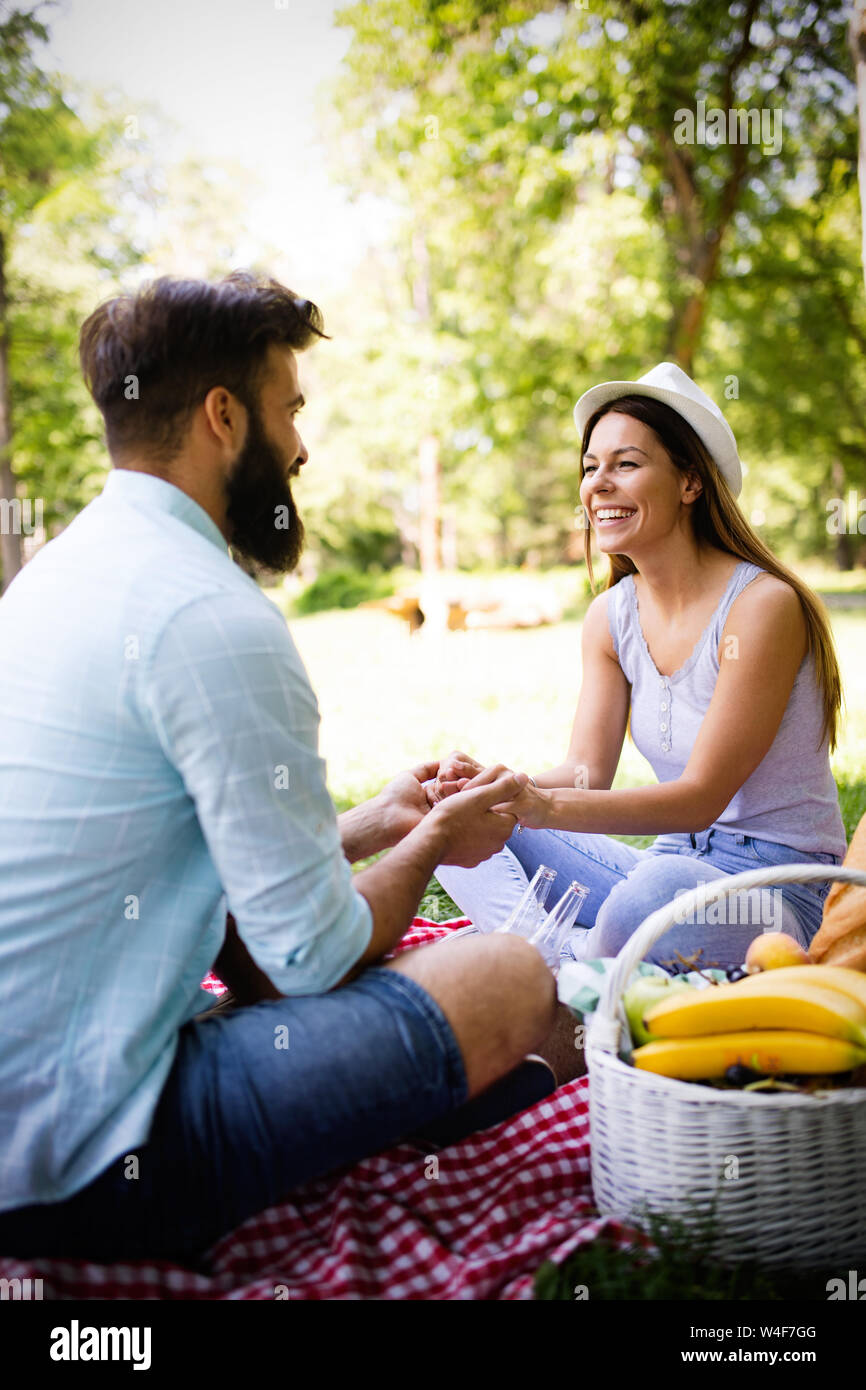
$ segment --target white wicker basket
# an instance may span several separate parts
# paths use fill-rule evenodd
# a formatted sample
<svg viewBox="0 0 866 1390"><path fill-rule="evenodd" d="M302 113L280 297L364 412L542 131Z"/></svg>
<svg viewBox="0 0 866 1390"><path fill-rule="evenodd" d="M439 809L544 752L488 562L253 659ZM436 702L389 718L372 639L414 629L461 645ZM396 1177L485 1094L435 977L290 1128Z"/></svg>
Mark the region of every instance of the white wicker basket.
<svg viewBox="0 0 866 1390"><path fill-rule="evenodd" d="M615 1008L633 970L661 935L695 907L716 902L739 890L795 882L834 879L866 885L866 874L857 870L811 863L764 867L723 877L683 895L649 915L620 951L589 1029L587 1042L590 1106L592 1181L597 1208L645 1229L648 1211L668 1214L694 1228L712 1211L715 1231L714 1254L725 1261L754 1260L762 1265L812 1269L860 1267L866 1275L866 1089L840 1089L817 1095L728 1091L663 1077L632 1067L616 1056L620 1030Z"/></svg>

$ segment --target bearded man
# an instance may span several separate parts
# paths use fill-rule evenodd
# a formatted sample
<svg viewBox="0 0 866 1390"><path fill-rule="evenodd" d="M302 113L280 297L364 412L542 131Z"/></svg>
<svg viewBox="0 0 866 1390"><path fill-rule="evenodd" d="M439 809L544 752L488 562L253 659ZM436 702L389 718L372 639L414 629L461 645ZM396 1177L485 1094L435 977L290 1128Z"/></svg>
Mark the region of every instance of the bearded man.
<svg viewBox="0 0 866 1390"><path fill-rule="evenodd" d="M503 808L527 782L502 767L484 769L463 792L431 808L422 784L438 772L434 762L397 776L375 799L337 817L318 754L318 703L283 617L233 557L285 572L297 564L304 538L290 483L309 459L297 428L302 397L296 355L324 334L319 310L273 280L237 272L217 284L163 278L99 306L82 327L83 375L104 419L111 468L102 493L26 565L0 603L0 1250L9 1255L198 1260L214 1241L300 1184L424 1130L486 1094L549 1035L556 1013L554 981L536 950L520 939L476 937L388 956L405 932L436 864L474 865L501 849L517 820ZM212 966L227 981L238 1006L210 1013L200 983ZM385 849L390 852L354 876L349 864Z"/></svg>

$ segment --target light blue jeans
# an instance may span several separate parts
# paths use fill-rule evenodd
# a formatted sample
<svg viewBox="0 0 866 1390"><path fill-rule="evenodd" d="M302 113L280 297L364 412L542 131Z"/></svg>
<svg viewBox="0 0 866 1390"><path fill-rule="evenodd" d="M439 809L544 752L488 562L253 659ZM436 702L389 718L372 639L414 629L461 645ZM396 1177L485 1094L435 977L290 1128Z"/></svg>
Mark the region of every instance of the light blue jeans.
<svg viewBox="0 0 866 1390"><path fill-rule="evenodd" d="M643 851L604 834L567 832L547 829L515 831L501 852L472 869L440 865L435 876L453 899L482 931L491 930L506 919L541 862L558 872L547 905L549 909L574 878L590 889L569 946L577 960L614 956L649 914L681 893L724 876L767 865L793 863L839 864L841 857L825 853L810 853L740 833L713 830L662 834ZM734 893L718 907L708 906L667 930L645 959L675 969L678 956L692 958L699 949L701 966L741 966L750 941L764 930L784 930L807 948L820 924L823 904L833 880Z"/></svg>

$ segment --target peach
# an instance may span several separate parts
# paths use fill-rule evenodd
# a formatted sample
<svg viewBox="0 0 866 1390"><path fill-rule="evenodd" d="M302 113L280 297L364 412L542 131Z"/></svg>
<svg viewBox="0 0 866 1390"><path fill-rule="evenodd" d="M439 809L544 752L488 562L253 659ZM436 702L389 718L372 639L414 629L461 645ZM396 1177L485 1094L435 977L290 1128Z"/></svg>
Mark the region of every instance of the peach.
<svg viewBox="0 0 866 1390"><path fill-rule="evenodd" d="M764 932L751 942L746 955L745 966L749 973L797 965L809 964L809 956L802 946L786 932Z"/></svg>

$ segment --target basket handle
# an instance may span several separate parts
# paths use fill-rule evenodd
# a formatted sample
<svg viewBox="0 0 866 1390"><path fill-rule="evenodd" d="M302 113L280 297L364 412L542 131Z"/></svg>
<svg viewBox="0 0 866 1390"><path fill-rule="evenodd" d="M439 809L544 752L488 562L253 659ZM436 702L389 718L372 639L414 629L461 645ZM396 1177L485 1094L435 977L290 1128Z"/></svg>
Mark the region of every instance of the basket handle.
<svg viewBox="0 0 866 1390"><path fill-rule="evenodd" d="M687 915L697 906L705 907L726 898L733 892L776 884L809 882L833 879L866 887L866 872L840 865L803 864L762 866L700 884L651 913L623 945L608 976L591 1025L590 1042L604 1052L616 1053L619 1041L620 1026L617 1016L619 1000L634 969L653 945L683 915Z"/></svg>

